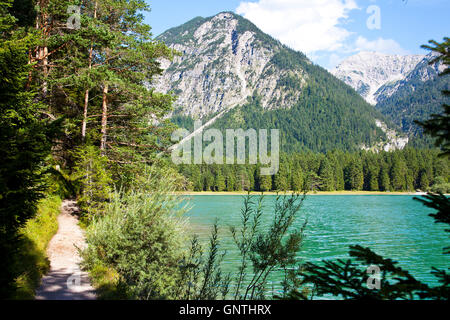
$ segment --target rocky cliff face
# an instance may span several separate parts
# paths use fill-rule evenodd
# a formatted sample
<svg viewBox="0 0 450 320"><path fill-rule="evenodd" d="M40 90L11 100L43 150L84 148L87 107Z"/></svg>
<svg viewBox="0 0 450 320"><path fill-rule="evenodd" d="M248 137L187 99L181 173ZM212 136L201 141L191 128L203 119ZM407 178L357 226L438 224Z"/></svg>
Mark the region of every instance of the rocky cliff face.
<svg viewBox="0 0 450 320"><path fill-rule="evenodd" d="M442 63L435 63L430 66L430 62L437 56L433 53L430 53L423 58L404 78L397 81L387 83L383 85L379 88L375 94L376 99L377 103L381 103L385 101L396 93L400 91L408 91L412 94L415 90L415 88L425 82L436 79L439 73L443 72L445 67Z"/></svg>
<svg viewBox="0 0 450 320"><path fill-rule="evenodd" d="M444 71L445 67L441 62L429 65L430 63L437 55L430 53L402 80L389 84L384 85L377 91L378 99L376 107L379 111L389 118L411 138L414 146L421 147L429 147L433 145L433 141L430 137L424 136L422 128L415 123L416 120L421 121L429 119L432 114L442 113L442 105L446 103L446 99L442 94L442 90L450 90L450 83L447 77L439 77L438 75Z"/></svg>
<svg viewBox="0 0 450 320"><path fill-rule="evenodd" d="M425 57L424 55L410 55L406 56L394 55L390 55L373 52L362 52L348 58L330 72L353 88L371 104L375 105L383 94L393 94L395 91L395 84L407 77ZM380 90L383 86L385 89Z"/></svg>
<svg viewBox="0 0 450 320"><path fill-rule="evenodd" d="M197 18L180 27L169 30L157 38L182 54L172 61L163 61L162 66L165 70L163 75L152 84L159 92L166 92L173 91L178 97L175 105L179 113L196 118L203 118L232 108L243 103L255 92L262 96L262 104L265 109L290 108L298 99L308 75L301 69L284 69L271 62L284 47L277 41L262 33L248 21L239 16L232 13L225 12L210 18ZM295 88L285 85L287 80L298 84Z"/></svg>
<svg viewBox="0 0 450 320"><path fill-rule="evenodd" d="M164 71L163 75L149 84L159 92L171 92L178 97L175 103L174 120L181 119L184 125L193 119L203 119L203 128L218 125L217 129L233 128L237 125L241 128L269 128L276 127L282 130L286 147L291 151L306 149L324 151L339 148L347 150L357 150L365 146L381 151L387 143L391 149L402 148L405 144L393 142L391 136L377 124L376 119L383 119L382 114L368 104L354 91L323 68L314 64L302 53L292 50L261 31L249 21L238 15L227 11L208 18L198 17L178 27L170 29L157 38L181 54L170 61L160 61ZM245 116L236 117L235 112L245 112Z"/></svg>

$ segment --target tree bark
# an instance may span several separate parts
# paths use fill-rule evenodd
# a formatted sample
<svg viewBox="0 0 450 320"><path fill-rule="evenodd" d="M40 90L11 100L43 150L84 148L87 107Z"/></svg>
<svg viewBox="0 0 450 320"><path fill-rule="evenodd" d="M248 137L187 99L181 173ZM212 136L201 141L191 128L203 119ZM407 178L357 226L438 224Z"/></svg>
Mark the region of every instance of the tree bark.
<svg viewBox="0 0 450 320"><path fill-rule="evenodd" d="M103 88L103 96L102 111L101 132L101 140L100 149L103 153L106 147L107 135L107 117L108 107L107 100L108 88L108 84L105 84Z"/></svg>
<svg viewBox="0 0 450 320"><path fill-rule="evenodd" d="M84 107L83 113L82 130L82 141L84 144L86 137L86 132L87 120L88 110L89 94L90 92L88 87L85 92ZM92 68L93 48L93 44L92 43L89 52L89 72ZM98 18L97 17L97 1L95 2L94 13L94 19Z"/></svg>

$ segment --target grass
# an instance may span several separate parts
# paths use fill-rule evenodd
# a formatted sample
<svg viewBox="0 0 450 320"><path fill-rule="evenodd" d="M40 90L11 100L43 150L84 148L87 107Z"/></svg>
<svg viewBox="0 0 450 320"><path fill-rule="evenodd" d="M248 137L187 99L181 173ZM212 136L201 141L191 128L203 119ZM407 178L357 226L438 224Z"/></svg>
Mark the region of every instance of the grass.
<svg viewBox="0 0 450 320"><path fill-rule="evenodd" d="M97 299L102 300L124 300L129 299L125 286L121 280L120 282L120 276L113 268L105 266L100 264L97 264L88 270L90 278L91 278L92 284L96 291L97 295Z"/></svg>
<svg viewBox="0 0 450 320"><path fill-rule="evenodd" d="M57 218L60 212L61 200L58 196L49 196L39 202L38 211L35 217L29 220L25 226L21 231L23 237L23 241L19 252L18 267L21 275L16 279L17 290L12 299L18 299L23 300L34 299L35 291L40 284L40 280L48 271L50 267L50 263L46 255L46 248L51 239L58 230L58 225Z"/></svg>

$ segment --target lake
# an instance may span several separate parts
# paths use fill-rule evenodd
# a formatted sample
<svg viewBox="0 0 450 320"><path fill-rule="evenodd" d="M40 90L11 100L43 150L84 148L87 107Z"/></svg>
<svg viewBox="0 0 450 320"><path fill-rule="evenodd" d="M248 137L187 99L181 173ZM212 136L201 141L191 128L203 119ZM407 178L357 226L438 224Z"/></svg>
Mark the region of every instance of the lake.
<svg viewBox="0 0 450 320"><path fill-rule="evenodd" d="M309 195L305 201L294 226L300 227L307 218L306 237L303 247L298 255L299 261L317 262L324 259L348 258L348 246L358 244L370 248L377 253L395 260L419 279L429 284L436 284L435 278L430 273L431 267L449 268L449 257L442 254L442 249L448 245L448 236L443 230L448 226L434 223L434 219L428 216L433 210L414 200L413 196L399 195ZM197 195L189 197L191 209L188 214L192 233L198 234L201 240L207 240L213 223L217 218L221 227L221 248L227 251L224 266L225 271L232 271L238 266L239 258L237 249L232 241L228 226L240 226L240 212L243 202L243 196L225 196ZM273 212L273 206L276 196L265 196L264 224L270 223ZM269 283L275 288L279 288L276 273Z"/></svg>

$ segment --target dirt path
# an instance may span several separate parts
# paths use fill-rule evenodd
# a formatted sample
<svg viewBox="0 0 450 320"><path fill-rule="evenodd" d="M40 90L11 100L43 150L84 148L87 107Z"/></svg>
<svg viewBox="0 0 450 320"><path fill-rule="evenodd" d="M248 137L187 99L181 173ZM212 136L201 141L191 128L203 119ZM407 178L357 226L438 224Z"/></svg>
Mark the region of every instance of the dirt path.
<svg viewBox="0 0 450 320"><path fill-rule="evenodd" d="M62 204L61 213L58 217L58 221L59 227L57 232L50 242L47 251L51 266L49 273L43 277L41 284L36 293L36 300L91 300L96 299L95 291L92 287L87 273L80 270L79 265L81 259L76 248L84 248L85 244L83 232L77 224L79 219L73 214L77 210L76 201L64 200Z"/></svg>

